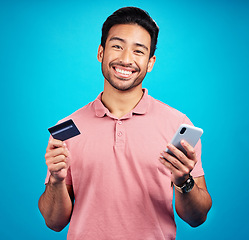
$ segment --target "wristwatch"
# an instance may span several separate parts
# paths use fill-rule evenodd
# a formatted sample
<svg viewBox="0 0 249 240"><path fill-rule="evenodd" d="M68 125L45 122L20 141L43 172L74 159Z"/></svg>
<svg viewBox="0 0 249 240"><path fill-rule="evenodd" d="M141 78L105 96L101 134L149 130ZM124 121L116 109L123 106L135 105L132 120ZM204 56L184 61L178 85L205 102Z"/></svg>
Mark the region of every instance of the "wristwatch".
<svg viewBox="0 0 249 240"><path fill-rule="evenodd" d="M180 192L181 193L187 193L191 191L194 186L195 183L194 180L190 174L189 177L184 183L181 187L177 186L174 184L176 190Z"/></svg>

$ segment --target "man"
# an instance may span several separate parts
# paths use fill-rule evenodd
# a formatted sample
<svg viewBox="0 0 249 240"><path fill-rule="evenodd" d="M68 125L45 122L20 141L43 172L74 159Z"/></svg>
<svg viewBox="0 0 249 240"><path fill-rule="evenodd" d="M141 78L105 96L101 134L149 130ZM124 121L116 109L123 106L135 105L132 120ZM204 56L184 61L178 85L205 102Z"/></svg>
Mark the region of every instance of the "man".
<svg viewBox="0 0 249 240"><path fill-rule="evenodd" d="M64 142L50 138L45 156L48 172L46 180L46 188L39 201L39 207L48 227L56 231L61 231L70 221L68 239L107 240L113 239L117 240L138 239L148 240L175 239L176 231L172 205L173 193L173 186L175 186L175 205L178 215L185 221L194 227L203 223L211 206L211 198L207 191L200 157L201 153L201 145L200 140L194 149L186 142L181 143L188 153L185 155L169 143L178 127L183 123L192 124L185 115L149 96L147 90L142 88L142 82L147 72L151 71L156 59L154 55L159 28L147 13L137 8L129 7L120 9L108 17L102 28L102 36L97 57L102 64L102 72L104 76L104 90L95 101L90 103L63 120L73 119L79 129L81 134ZM164 151L168 147L176 157L171 156Z"/></svg>

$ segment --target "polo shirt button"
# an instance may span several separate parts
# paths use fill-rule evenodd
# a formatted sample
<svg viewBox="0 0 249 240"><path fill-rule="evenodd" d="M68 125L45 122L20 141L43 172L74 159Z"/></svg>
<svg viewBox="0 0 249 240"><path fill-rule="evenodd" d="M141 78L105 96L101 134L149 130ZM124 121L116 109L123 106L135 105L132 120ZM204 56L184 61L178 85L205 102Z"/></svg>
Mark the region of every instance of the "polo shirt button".
<svg viewBox="0 0 249 240"><path fill-rule="evenodd" d="M118 132L118 136L120 137L124 134L121 132L122 131Z"/></svg>
<svg viewBox="0 0 249 240"><path fill-rule="evenodd" d="M118 121L118 124L121 125L122 123L122 121Z"/></svg>

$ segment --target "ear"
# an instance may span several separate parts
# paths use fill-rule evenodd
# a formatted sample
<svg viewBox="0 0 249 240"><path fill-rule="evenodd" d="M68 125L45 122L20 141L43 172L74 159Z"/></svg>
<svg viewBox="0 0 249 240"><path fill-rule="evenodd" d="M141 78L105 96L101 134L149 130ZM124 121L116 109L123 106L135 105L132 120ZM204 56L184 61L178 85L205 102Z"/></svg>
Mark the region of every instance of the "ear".
<svg viewBox="0 0 249 240"><path fill-rule="evenodd" d="M149 59L147 72L151 72L153 68L154 64L156 60L156 56L155 55L153 56Z"/></svg>
<svg viewBox="0 0 249 240"><path fill-rule="evenodd" d="M101 62L102 62L103 58L104 49L103 49L102 45L99 45L97 56L98 61Z"/></svg>

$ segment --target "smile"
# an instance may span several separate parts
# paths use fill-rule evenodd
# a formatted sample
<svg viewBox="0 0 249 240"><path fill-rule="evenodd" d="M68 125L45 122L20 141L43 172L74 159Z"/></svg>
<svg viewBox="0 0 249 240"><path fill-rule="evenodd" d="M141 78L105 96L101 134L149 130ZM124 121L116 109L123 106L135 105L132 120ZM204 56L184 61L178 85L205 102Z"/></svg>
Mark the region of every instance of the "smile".
<svg viewBox="0 0 249 240"><path fill-rule="evenodd" d="M123 70L119 68L115 68L115 71L122 74L129 76L132 74L132 71Z"/></svg>
<svg viewBox="0 0 249 240"><path fill-rule="evenodd" d="M136 70L124 68L117 66L113 66L114 71L115 71L118 76L124 78L129 78L135 71L136 73Z"/></svg>

